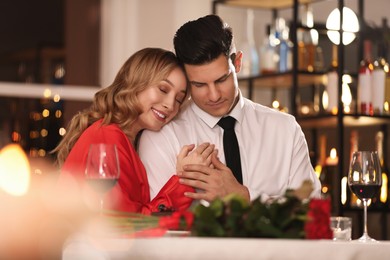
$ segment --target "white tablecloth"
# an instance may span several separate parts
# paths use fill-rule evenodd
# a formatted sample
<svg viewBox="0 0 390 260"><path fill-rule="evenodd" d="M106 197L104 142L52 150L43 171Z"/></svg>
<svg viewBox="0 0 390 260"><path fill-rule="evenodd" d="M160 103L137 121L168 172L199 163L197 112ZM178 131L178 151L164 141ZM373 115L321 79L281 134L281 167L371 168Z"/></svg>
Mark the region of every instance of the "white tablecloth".
<svg viewBox="0 0 390 260"><path fill-rule="evenodd" d="M353 241L347 242L334 242L330 240L286 240L282 239L218 238L176 237L147 238L127 239L112 239L90 240L83 237L77 237L70 240L65 246L63 252L63 260L86 259L135 259L139 260L146 259L165 259L169 260L198 259L204 260L213 259L235 260L240 259L260 259L275 260L273 259L294 260L312 259L319 260L350 260L371 260L390 259L390 242L386 241L375 243L366 244Z"/></svg>

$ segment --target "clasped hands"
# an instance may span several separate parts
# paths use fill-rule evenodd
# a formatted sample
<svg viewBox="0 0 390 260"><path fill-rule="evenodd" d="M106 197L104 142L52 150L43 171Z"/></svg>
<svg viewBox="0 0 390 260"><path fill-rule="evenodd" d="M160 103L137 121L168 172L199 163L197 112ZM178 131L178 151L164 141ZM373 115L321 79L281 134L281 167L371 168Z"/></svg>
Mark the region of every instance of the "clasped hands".
<svg viewBox="0 0 390 260"><path fill-rule="evenodd" d="M203 143L195 148L194 144L183 146L183 147L177 157L177 174L180 179L180 183L196 188L197 192L187 192L183 195L187 197L198 200L205 200L209 202L219 197L223 197L229 194L234 193L242 196L249 201L249 193L247 188L239 183L234 176L231 170L218 159L218 150L216 149L214 144L207 143Z"/></svg>

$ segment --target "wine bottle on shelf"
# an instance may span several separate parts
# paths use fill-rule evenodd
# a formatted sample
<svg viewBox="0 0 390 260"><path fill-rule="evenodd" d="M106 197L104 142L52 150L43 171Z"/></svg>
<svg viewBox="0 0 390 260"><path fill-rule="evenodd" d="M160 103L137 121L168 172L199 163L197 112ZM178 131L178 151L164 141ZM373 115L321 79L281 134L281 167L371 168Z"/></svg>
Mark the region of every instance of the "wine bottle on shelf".
<svg viewBox="0 0 390 260"><path fill-rule="evenodd" d="M382 131L378 131L375 137L376 148L378 153L378 156L380 161L382 176L382 183L380 191L377 195L377 196L373 198L373 202L375 206L379 207L383 207L386 203L388 199L388 174L389 172L385 162L384 155L384 134Z"/></svg>
<svg viewBox="0 0 390 260"><path fill-rule="evenodd" d="M373 109L371 95L372 97L372 78L371 80L372 74L373 66L371 62L371 40L364 40L364 57L360 64L358 79L358 98L360 113L367 115L373 115Z"/></svg>
<svg viewBox="0 0 390 260"><path fill-rule="evenodd" d="M246 24L246 36L241 48L244 54L242 66L242 75L245 76L258 75L260 71L259 66L259 54L258 54L254 38L254 13L253 9L247 9Z"/></svg>
<svg viewBox="0 0 390 260"><path fill-rule="evenodd" d="M261 74L271 74L275 73L277 69L277 65L275 60L276 54L276 45L278 41L276 38L275 34L275 26L267 25L266 33L266 37L261 47L260 56L260 66Z"/></svg>
<svg viewBox="0 0 390 260"><path fill-rule="evenodd" d="M373 62L372 81L372 102L374 114L383 114L383 110L384 106L385 98L386 72L388 69L388 65L385 59L386 55L385 54L384 46L379 45L378 50L378 58Z"/></svg>
<svg viewBox="0 0 390 260"><path fill-rule="evenodd" d="M357 130L352 130L350 134L350 158L349 162L351 161L353 153L359 150L358 145L359 140L359 136ZM353 192L349 190L349 192L348 192L350 196L349 199L349 203L351 207L356 207L361 206L361 202L358 198ZM343 191L344 189L347 194L348 187L347 183L345 180L345 185L342 181L343 186L342 187ZM342 195L343 197L343 193L342 191Z"/></svg>
<svg viewBox="0 0 390 260"><path fill-rule="evenodd" d="M284 19L282 18L278 18L277 23L277 30L280 42L278 46L278 53L279 57L278 66L278 72L285 72L289 70L291 70L292 66L292 44L290 40L289 39L289 29Z"/></svg>
<svg viewBox="0 0 390 260"><path fill-rule="evenodd" d="M385 90L384 99L385 97L384 104L384 109L383 113L386 114L390 114L390 83L389 64L387 63L385 67L386 76L385 81ZM384 39L389 39L390 35L390 29L388 25L387 18L382 18L382 34ZM388 41L385 41L383 45L382 44L383 48L384 58L389 59L388 55L389 43Z"/></svg>
<svg viewBox="0 0 390 260"><path fill-rule="evenodd" d="M327 173L326 160L326 145L327 139L326 135L321 135L319 138L319 155L316 166L315 167L315 171L321 183L321 194L324 196L328 196L330 192L331 188L330 186L331 182L329 182L329 177Z"/></svg>
<svg viewBox="0 0 390 260"><path fill-rule="evenodd" d="M338 58L337 45L333 45L332 52L332 59L331 66L328 72L327 73L327 82L326 89L328 96L328 100L327 111L333 114L337 114L338 108L338 73L337 69L338 65Z"/></svg>
<svg viewBox="0 0 390 260"><path fill-rule="evenodd" d="M386 73L385 86L385 93L384 110L384 114L390 115L390 76L389 72Z"/></svg>
<svg viewBox="0 0 390 260"><path fill-rule="evenodd" d="M297 31L298 49L298 69L300 70L312 72L314 71L315 63L316 47L318 43L318 34L317 30L313 29L314 23L313 16L313 12L310 4L305 4L305 8L303 14L301 18L301 22L304 27Z"/></svg>

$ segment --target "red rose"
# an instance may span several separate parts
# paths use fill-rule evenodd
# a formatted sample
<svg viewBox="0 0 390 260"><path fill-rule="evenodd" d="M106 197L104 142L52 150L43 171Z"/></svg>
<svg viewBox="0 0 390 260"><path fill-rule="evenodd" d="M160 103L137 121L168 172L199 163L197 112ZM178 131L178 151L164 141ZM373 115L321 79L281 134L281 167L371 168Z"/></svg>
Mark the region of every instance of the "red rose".
<svg viewBox="0 0 390 260"><path fill-rule="evenodd" d="M309 204L308 215L308 220L305 224L304 228L307 239L331 239L333 235L330 226L330 213L331 205L329 199L324 200L320 199L312 199Z"/></svg>
<svg viewBox="0 0 390 260"><path fill-rule="evenodd" d="M178 211L171 214L173 215L161 217L159 221L159 225L160 227L172 230L180 230L178 229L186 230L190 230L192 226L194 220L194 216L192 212L186 211Z"/></svg>

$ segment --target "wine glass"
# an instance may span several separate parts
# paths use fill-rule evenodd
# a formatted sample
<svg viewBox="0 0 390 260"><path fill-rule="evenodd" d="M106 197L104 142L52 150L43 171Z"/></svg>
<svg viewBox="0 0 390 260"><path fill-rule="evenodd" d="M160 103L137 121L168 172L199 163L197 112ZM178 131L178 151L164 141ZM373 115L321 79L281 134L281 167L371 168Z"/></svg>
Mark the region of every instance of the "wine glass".
<svg viewBox="0 0 390 260"><path fill-rule="evenodd" d="M115 144L109 144L99 143L97 144L91 144L88 153L87 161L85 171L85 180L94 190L100 194L100 213L102 214L103 211L104 195L107 192L117 183L120 173L119 163L117 149Z"/></svg>
<svg viewBox="0 0 390 260"><path fill-rule="evenodd" d="M376 240L372 238L368 235L367 228L367 204L368 200L374 197L380 189L382 183L381 170L380 163L378 155L376 151L358 151L353 153L351 160L350 167L348 175L348 184L352 192L357 195L358 198L362 200L364 208L364 228L363 235L357 240L363 242L375 242Z"/></svg>

